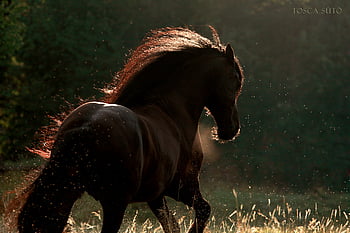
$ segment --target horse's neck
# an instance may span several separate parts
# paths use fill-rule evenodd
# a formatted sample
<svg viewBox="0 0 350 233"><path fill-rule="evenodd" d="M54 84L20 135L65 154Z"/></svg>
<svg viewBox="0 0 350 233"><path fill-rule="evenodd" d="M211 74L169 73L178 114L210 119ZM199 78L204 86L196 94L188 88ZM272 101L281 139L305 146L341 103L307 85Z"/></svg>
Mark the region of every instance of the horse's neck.
<svg viewBox="0 0 350 233"><path fill-rule="evenodd" d="M160 107L175 123L178 127L189 140L193 139L197 131L198 126L198 122L204 107L204 102L203 95L194 96L190 95L186 95L180 92L176 92L172 93L169 93L169 95L162 99L158 103Z"/></svg>
<svg viewBox="0 0 350 233"><path fill-rule="evenodd" d="M207 66L202 67L204 62L199 60L192 64L194 68L183 73L178 73L177 75L181 76L176 84L168 89L171 90L163 95L158 101L159 106L163 109L185 133L186 135L190 135L190 137L194 137L197 131L199 119L206 103L209 88L208 81L211 67Z"/></svg>

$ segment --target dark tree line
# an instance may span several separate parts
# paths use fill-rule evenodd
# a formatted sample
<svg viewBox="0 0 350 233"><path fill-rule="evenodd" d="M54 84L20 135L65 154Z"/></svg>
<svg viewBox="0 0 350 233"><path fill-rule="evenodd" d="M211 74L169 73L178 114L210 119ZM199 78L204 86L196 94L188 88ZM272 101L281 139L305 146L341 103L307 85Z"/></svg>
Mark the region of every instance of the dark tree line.
<svg viewBox="0 0 350 233"><path fill-rule="evenodd" d="M194 29L209 36L208 23L218 29L222 42L231 42L243 64L247 78L239 104L242 124L242 133L235 143L224 145L222 159L227 163L234 164L241 178L253 183L270 182L301 187L320 185L339 190L349 189L350 155L350 99L349 95L350 55L350 9L348 1L329 1L313 0L309 1L237 0L216 1L212 0L167 0L163 1L97 0L76 1L60 0L18 0L14 1L1 1L0 16L1 43L0 49L0 163L4 160L17 160L30 156L25 147L34 146L38 128L49 123L48 115L54 115L63 110L61 106L67 106L67 102L77 104L80 99L101 97L99 89L112 79L113 74L121 68L130 49L135 48L150 29L171 26L194 25Z"/></svg>

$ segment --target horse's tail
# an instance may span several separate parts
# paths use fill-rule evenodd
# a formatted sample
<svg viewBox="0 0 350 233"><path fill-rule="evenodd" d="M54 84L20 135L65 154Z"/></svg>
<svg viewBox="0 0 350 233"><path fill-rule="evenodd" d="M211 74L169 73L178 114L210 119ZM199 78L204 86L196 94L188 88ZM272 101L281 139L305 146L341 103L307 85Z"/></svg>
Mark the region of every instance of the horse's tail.
<svg viewBox="0 0 350 233"><path fill-rule="evenodd" d="M18 220L18 216L28 197L32 193L34 189L34 180L37 179L42 169L37 169L32 171L26 176L25 181L22 185L18 187L14 190L7 193L2 196L5 207L4 217L3 221L5 229L9 232L16 232L17 224ZM24 185L24 183L30 183L29 184Z"/></svg>
<svg viewBox="0 0 350 233"><path fill-rule="evenodd" d="M65 227L74 202L81 196L85 188L81 181L80 167L85 165L79 163L83 162L80 158L86 156L88 146L84 143L76 141L86 135L85 133L72 131L66 135L64 139L56 140L50 159L32 184L28 186L25 190L12 201L7 211L10 217L12 212L11 226L16 225L20 233L32 233L37 232L44 233L48 232L55 233L62 233Z"/></svg>

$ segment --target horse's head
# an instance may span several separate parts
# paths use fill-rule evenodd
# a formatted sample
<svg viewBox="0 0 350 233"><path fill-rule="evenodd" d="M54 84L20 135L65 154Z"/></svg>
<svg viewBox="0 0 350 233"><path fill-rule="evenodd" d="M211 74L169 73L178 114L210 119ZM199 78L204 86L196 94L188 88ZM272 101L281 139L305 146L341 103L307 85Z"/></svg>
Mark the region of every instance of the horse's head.
<svg viewBox="0 0 350 233"><path fill-rule="evenodd" d="M224 56L219 58L220 62L216 63L216 67L211 74L212 76L212 84L208 101L206 105L215 119L218 128L217 133L218 138L224 140L230 140L235 138L240 133L240 124L237 107L237 102L243 83L243 72L238 60L235 56L231 46L227 44Z"/></svg>

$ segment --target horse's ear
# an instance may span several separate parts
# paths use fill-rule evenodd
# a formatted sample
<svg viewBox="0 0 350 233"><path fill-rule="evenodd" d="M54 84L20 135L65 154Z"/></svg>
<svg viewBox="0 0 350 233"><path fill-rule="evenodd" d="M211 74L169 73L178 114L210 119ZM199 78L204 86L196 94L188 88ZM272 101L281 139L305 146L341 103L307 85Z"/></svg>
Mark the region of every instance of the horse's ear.
<svg viewBox="0 0 350 233"><path fill-rule="evenodd" d="M230 59L234 60L235 55L233 49L230 44L227 44L225 51L227 57Z"/></svg>

